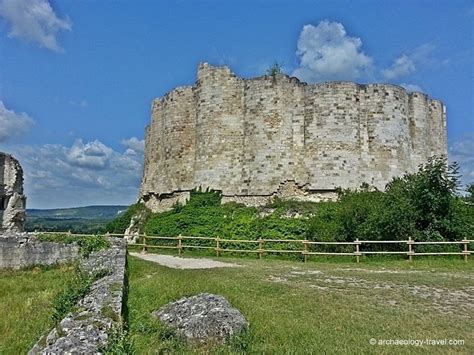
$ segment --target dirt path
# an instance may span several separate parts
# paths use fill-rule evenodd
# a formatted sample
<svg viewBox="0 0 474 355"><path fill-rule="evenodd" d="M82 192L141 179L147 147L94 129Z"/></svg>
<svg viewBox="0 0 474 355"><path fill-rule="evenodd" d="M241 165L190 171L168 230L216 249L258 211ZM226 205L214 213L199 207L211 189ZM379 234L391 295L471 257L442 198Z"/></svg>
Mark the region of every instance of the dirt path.
<svg viewBox="0 0 474 355"><path fill-rule="evenodd" d="M206 269L224 267L238 267L242 265L231 263L226 263L209 259L184 258L167 255L153 254L144 254L131 252L130 255L137 257L141 259L149 261L154 262L167 267L179 269Z"/></svg>

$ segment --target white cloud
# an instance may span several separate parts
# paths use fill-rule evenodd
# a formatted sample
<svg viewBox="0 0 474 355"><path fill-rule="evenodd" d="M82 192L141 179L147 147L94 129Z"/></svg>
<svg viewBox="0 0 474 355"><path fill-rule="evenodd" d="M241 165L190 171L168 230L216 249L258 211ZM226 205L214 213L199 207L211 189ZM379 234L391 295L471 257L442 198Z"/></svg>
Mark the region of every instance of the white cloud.
<svg viewBox="0 0 474 355"><path fill-rule="evenodd" d="M449 145L448 156L449 154L449 160L451 163L455 161L460 164L460 168L462 187L464 188L466 184L474 182L474 132L471 132L455 140Z"/></svg>
<svg viewBox="0 0 474 355"><path fill-rule="evenodd" d="M378 78L390 82L397 83L400 78L407 77L423 69L430 68L432 70L449 64L449 59L443 59L434 55L435 47L432 43L426 43L398 56L389 67L384 68L374 65L373 58L362 50L362 39L349 36L344 27L341 23L324 20L316 26L308 24L303 27L298 39L296 54L299 62L298 66L291 74L306 82L337 81L366 81ZM406 87L410 91L424 91L420 86L404 83L399 85Z"/></svg>
<svg viewBox="0 0 474 355"><path fill-rule="evenodd" d="M0 142L4 142L12 138L12 137L20 135L27 132L31 129L34 124L34 120L25 113L17 113L12 110L7 109L2 101L0 99Z"/></svg>
<svg viewBox="0 0 474 355"><path fill-rule="evenodd" d="M71 30L72 24L68 18L62 19L57 16L50 4L47 0L0 0L0 16L4 18L11 26L9 37L23 39L27 41L35 43L42 47L55 51L63 51L57 41L57 36L60 31Z"/></svg>
<svg viewBox="0 0 474 355"><path fill-rule="evenodd" d="M419 66L425 65L431 65L433 66L441 64L447 60L441 61L437 60L432 57L432 53L435 48L432 44L427 43L420 46L416 48L409 53L408 54L404 54L397 58L390 67L385 69L381 70L382 77L386 80L392 80L400 78L414 73L417 71Z"/></svg>
<svg viewBox="0 0 474 355"><path fill-rule="evenodd" d="M86 168L95 169L104 169L112 155L113 151L112 149L106 146L97 140L84 144L83 144L82 140L77 140L69 150L67 154L67 159L70 164Z"/></svg>
<svg viewBox="0 0 474 355"><path fill-rule="evenodd" d="M95 204L129 204L137 200L140 182L143 171L143 154L127 148L124 152L117 151L97 140L85 143L81 140L77 140L72 146L53 144L34 146L24 145L10 146L8 152L18 158L23 168L25 175L25 188L28 199L28 207L42 208L75 206Z"/></svg>
<svg viewBox="0 0 474 355"><path fill-rule="evenodd" d="M415 84L403 83L399 84L399 85L406 89L409 92L424 92L425 90L421 87Z"/></svg>
<svg viewBox="0 0 474 355"><path fill-rule="evenodd" d="M406 55L402 55L401 57L397 58L390 68L382 70L382 74L385 79L390 80L411 74L416 71L415 62L414 64L413 60Z"/></svg>
<svg viewBox="0 0 474 355"><path fill-rule="evenodd" d="M310 82L330 80L353 80L362 78L370 73L372 69L372 58L363 53L361 49L362 43L360 38L352 37L348 36L343 25L336 22L330 22L326 20L320 22L317 26L309 25L304 26L299 36L296 53L299 59L299 67L294 70L293 74L302 80Z"/></svg>
<svg viewBox="0 0 474 355"><path fill-rule="evenodd" d="M121 141L121 144L135 152L139 152L143 153L145 148L145 141L143 140L139 140L139 139L135 137L131 137L130 139L125 139Z"/></svg>

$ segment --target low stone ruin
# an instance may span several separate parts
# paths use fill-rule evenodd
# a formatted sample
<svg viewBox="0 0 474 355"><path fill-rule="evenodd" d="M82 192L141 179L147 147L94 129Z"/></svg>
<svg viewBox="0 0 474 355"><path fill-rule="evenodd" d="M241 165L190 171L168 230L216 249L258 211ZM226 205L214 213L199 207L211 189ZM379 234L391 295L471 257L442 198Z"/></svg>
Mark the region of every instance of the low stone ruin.
<svg viewBox="0 0 474 355"><path fill-rule="evenodd" d="M57 243L38 240L34 234L8 232L8 233L0 238L0 269L19 269L41 265L51 265L72 263L79 255L79 248L77 244L73 244Z"/></svg>
<svg viewBox="0 0 474 355"><path fill-rule="evenodd" d="M19 163L15 158L8 154L0 152L0 234L6 232L20 232L24 230L26 198L23 192L23 171Z"/></svg>
<svg viewBox="0 0 474 355"><path fill-rule="evenodd" d="M83 270L92 274L102 273L106 275L97 280L91 287L90 292L81 300L77 303L73 310L52 329L50 333L42 337L27 354L32 355L40 354L44 355L55 354L101 354L106 347L114 330L119 331L123 328L122 310L125 294L126 285L125 281L126 255L126 244L123 239L109 238L112 247L91 253L89 257L81 259L80 263Z"/></svg>
<svg viewBox="0 0 474 355"><path fill-rule="evenodd" d="M191 344L224 344L232 335L237 335L247 329L248 325L247 321L240 311L230 305L230 304L223 296L206 293L202 293L191 297L179 299L178 301L168 304L153 313L154 316L158 318L168 326L176 330L177 334L182 337Z"/></svg>

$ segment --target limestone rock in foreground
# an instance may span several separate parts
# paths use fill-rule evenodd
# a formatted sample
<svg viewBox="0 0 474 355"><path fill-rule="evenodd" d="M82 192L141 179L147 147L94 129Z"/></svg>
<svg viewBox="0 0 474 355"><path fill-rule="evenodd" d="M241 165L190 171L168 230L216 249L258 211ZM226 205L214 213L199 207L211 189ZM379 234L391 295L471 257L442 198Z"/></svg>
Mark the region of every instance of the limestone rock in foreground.
<svg viewBox="0 0 474 355"><path fill-rule="evenodd" d="M222 344L230 337L243 331L248 327L248 323L240 311L230 305L230 304L223 296L206 293L202 293L191 297L179 299L178 301L168 304L153 313L153 315L169 326L176 329L177 333L182 336L190 343L217 343Z"/></svg>

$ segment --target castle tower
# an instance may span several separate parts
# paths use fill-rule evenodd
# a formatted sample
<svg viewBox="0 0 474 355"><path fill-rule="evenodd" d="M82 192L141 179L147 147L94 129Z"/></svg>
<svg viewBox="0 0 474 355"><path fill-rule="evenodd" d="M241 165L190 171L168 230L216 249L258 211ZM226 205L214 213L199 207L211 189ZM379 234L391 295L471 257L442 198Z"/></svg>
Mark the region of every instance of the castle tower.
<svg viewBox="0 0 474 355"><path fill-rule="evenodd" d="M202 62L198 70L198 80L193 86L176 88L162 98L154 100L152 107L152 120L146 131L145 166L140 195L141 200L154 211L168 210L175 202L185 202L191 190L198 188L222 191L223 202L234 201L252 205L262 205L275 196L288 199L317 201L334 197L337 188L356 188L365 182L382 190L394 176L413 171L431 155L447 155L445 109L442 103L421 93L409 93L402 87L384 84L361 85L349 82L331 82L310 85L283 74L246 79L239 78L226 67L214 67Z"/></svg>

